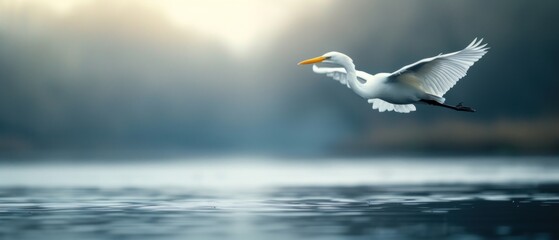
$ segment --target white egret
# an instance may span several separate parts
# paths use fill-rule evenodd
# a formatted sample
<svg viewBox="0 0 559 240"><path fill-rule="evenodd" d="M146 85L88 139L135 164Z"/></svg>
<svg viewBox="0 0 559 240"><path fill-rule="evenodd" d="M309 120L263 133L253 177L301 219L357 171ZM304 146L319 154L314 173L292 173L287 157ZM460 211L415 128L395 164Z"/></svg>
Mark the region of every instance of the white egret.
<svg viewBox="0 0 559 240"><path fill-rule="evenodd" d="M356 69L352 59L343 53L335 52L329 52L321 56L299 62L299 65L320 63L320 62L336 64L342 67L319 67L313 64L313 71L320 74L324 74L335 79L349 88L372 104L372 109L377 109L381 112L392 111L406 113L417 110L413 103L425 103L431 105L445 107L459 111L476 112L472 108L464 106L461 103L455 106L445 104L443 95L467 74L467 70L487 52L486 44L481 44L482 40L476 38L467 47L460 51L423 59L400 69L392 73L378 73L373 75Z"/></svg>

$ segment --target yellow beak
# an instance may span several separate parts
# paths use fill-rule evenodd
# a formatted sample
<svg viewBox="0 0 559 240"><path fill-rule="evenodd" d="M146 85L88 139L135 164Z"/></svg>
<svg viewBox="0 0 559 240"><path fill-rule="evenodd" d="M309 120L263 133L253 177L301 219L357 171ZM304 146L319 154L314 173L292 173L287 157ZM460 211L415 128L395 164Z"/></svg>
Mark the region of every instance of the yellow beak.
<svg viewBox="0 0 559 240"><path fill-rule="evenodd" d="M305 60L298 63L298 65L303 65L317 63L324 61L326 58L327 57L319 56L321 57L317 57Z"/></svg>

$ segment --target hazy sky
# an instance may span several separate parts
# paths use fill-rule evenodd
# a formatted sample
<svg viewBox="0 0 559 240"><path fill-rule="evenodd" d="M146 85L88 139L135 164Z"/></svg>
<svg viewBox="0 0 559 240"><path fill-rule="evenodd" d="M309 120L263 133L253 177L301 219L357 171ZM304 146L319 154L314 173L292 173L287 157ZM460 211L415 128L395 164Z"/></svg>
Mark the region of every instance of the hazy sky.
<svg viewBox="0 0 559 240"><path fill-rule="evenodd" d="M70 18L76 14L82 14L86 11L96 11L95 14L104 12L97 12L104 6L109 8L113 11L120 12L122 18L133 18L135 14L147 13L158 16L167 25L171 25L179 31L194 31L199 34L218 41L237 54L246 54L251 51L252 46L264 41L269 41L285 29L293 18L307 13L307 9L312 9L316 12L324 11L333 5L331 0L311 0L302 2L295 0L263 1L247 0L228 1L212 0L122 0L117 1L99 0L21 0L17 1L2 1L2 13L20 15L19 17L32 17L22 15L44 13L51 14L59 18Z"/></svg>
<svg viewBox="0 0 559 240"><path fill-rule="evenodd" d="M556 71L559 61L559 34L554 25L559 20L555 10L559 4L554 1L402 1L299 1L295 0L273 1L175 1L138 0L134 1L82 0L0 0L0 153L44 151L153 150L158 151L323 154L399 153L409 151L445 152L548 153L559 149L559 129L555 123L559 118ZM491 49L445 97L450 104L462 102L479 110L475 115L421 106L412 114L380 113L373 111L367 102L332 80L313 74L310 68L295 66L298 61L334 50L346 53L354 59L358 69L372 73L392 71L423 58L463 48L476 37L484 37Z"/></svg>

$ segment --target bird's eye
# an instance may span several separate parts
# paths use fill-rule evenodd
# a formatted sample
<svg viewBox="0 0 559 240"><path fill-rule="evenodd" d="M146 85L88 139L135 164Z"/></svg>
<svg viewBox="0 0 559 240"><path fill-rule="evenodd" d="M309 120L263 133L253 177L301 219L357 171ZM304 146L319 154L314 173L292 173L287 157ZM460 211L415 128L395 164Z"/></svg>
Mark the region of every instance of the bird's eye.
<svg viewBox="0 0 559 240"><path fill-rule="evenodd" d="M331 59L331 56L325 56L326 61L327 60Z"/></svg>

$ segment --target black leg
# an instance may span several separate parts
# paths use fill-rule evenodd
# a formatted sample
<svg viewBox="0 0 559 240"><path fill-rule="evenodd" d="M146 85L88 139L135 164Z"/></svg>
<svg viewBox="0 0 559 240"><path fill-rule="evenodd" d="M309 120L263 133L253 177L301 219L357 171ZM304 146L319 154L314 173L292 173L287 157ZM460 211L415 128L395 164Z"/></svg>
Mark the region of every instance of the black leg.
<svg viewBox="0 0 559 240"><path fill-rule="evenodd" d="M459 104L455 106L449 105L432 100L421 100L419 101L424 102L430 105L433 105L447 108L452 109L458 111L473 112L477 111L475 109L468 107L462 105L462 103L459 103Z"/></svg>

